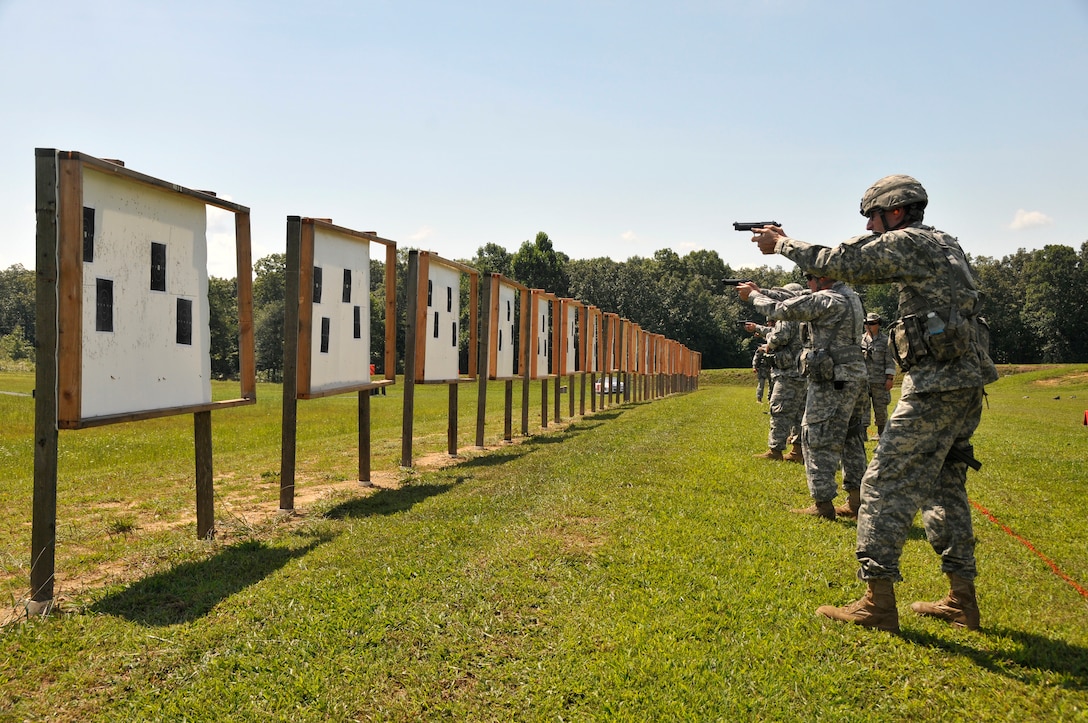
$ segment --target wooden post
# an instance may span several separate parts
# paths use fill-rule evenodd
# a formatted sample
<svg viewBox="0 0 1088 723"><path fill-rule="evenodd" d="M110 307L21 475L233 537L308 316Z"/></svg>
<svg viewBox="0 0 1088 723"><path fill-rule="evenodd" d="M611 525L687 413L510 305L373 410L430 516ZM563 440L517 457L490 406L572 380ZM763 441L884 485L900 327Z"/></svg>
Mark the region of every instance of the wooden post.
<svg viewBox="0 0 1088 723"><path fill-rule="evenodd" d="M47 615L52 607L54 594L58 452L57 347L58 338L57 307L58 244L57 231L57 158L55 149L39 149L35 151L36 179L36 320L37 350L35 388L34 475L30 580L31 592L28 614Z"/></svg>
<svg viewBox="0 0 1088 723"><path fill-rule="evenodd" d="M366 389L358 391L358 434L359 456L358 481L365 486L371 486L371 389Z"/></svg>
<svg viewBox="0 0 1088 723"><path fill-rule="evenodd" d="M508 442L512 440L512 419L513 397L513 380L505 380L504 408L504 440Z"/></svg>
<svg viewBox="0 0 1088 723"><path fill-rule="evenodd" d="M402 417L402 442L401 467L412 467L412 445L414 406L415 369L416 363L417 331L419 255L418 250L409 250L406 289L406 322L405 345L404 390Z"/></svg>
<svg viewBox="0 0 1088 723"><path fill-rule="evenodd" d="M476 424L476 445L479 449L484 447L485 437L486 408L487 390L490 365L490 348L491 344L490 329L492 315L491 302L492 280L489 275L486 282L482 284L480 303L481 314L480 319L480 332L478 336L477 368L478 380L478 398Z"/></svg>
<svg viewBox="0 0 1088 723"><path fill-rule="evenodd" d="M548 379L541 379L541 428L548 428Z"/></svg>
<svg viewBox="0 0 1088 723"><path fill-rule="evenodd" d="M301 258L301 217L289 216L287 222L283 370L280 481L279 509L286 512L294 510L294 498L297 430L297 389L299 330L299 302Z"/></svg>
<svg viewBox="0 0 1088 723"><path fill-rule="evenodd" d="M196 501L197 535L198 539L207 540L213 539L215 534L214 519L214 504L211 417L211 411L194 412L194 440L196 471Z"/></svg>
<svg viewBox="0 0 1088 723"><path fill-rule="evenodd" d="M532 349L533 341L530 337L530 318L533 314L531 302L531 292L525 288L521 293L520 340L521 363L520 369L522 380L521 435L528 436L529 432L529 411Z"/></svg>
<svg viewBox="0 0 1088 723"><path fill-rule="evenodd" d="M448 410L448 454L452 457L457 456L458 450L457 438L458 434L458 383L454 382L447 385L449 389Z"/></svg>

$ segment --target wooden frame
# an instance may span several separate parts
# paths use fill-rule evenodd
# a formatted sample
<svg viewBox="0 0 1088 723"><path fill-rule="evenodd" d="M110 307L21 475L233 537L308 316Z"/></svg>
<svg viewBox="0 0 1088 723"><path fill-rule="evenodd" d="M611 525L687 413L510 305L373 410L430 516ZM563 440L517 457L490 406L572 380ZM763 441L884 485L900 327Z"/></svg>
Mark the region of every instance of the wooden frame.
<svg viewBox="0 0 1088 723"><path fill-rule="evenodd" d="M432 252L420 251L418 258L418 277L416 293L415 317L416 349L414 363L413 378L416 383L442 383L475 381L477 376L478 348L478 319L479 273L476 269L460 263L446 259ZM431 264L468 275L470 280L469 297L469 320L468 369L462 375L459 364L457 377L426 378L427 362L426 340L427 326L428 291L426 282L429 278Z"/></svg>
<svg viewBox="0 0 1088 723"><path fill-rule="evenodd" d="M525 316L529 309L530 288L499 274L490 274L490 292L488 302L489 313L488 326L488 379L501 381L519 379L525 374L522 351L526 342L523 333ZM498 360L500 348L500 325L503 315L501 305L502 289L512 290L519 299L519 305L517 321L519 333L519 346L514 348L514 369L510 375L501 375L498 366ZM507 341L513 346L513 338Z"/></svg>
<svg viewBox="0 0 1088 723"><path fill-rule="evenodd" d="M395 383L396 322L395 310L396 296L396 263L397 243L370 232L362 232L335 225L328 219L289 217L298 220L298 279L297 314L298 318L297 397L301 399L311 399L376 388ZM379 382L373 380L315 389L313 385L311 363L314 340L313 324L315 239L319 231L344 240L366 244L377 243L385 247L385 327L384 380ZM369 287L367 290L366 314L370 317ZM288 264L292 263L291 254L288 254ZM369 343L366 364L369 365ZM295 240L288 238L289 247ZM292 227L289 219L289 235ZM366 259L369 265L369 252Z"/></svg>
<svg viewBox="0 0 1088 723"><path fill-rule="evenodd" d="M39 154L55 154L57 165L56 197L58 274L57 279L58 317L57 360L57 424L60 429L74 429L204 411L256 403L256 391L252 301L252 281L250 213L248 208L219 198L208 192L192 190L127 169L123 165L77 152L38 149ZM235 221L238 300L240 396L234 399L139 410L85 417L82 409L84 244L84 177L88 170L143 187L186 198L233 212Z"/></svg>

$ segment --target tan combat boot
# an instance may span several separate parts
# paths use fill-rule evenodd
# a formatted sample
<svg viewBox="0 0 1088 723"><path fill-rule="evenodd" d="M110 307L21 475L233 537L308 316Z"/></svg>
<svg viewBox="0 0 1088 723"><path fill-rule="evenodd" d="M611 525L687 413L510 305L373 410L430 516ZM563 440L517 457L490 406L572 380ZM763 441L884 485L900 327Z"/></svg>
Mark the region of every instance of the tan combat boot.
<svg viewBox="0 0 1088 723"><path fill-rule="evenodd" d="M978 630L980 626L980 616L973 582L953 574L948 574L952 588L946 597L934 603L921 601L912 603L910 609L919 614L939 618L948 622L957 627L964 627L970 630Z"/></svg>
<svg viewBox="0 0 1088 723"><path fill-rule="evenodd" d="M836 513L835 507L832 501L826 501L824 502L815 502L812 506L805 508L791 509L792 513L808 515L831 521L835 521Z"/></svg>
<svg viewBox="0 0 1088 723"><path fill-rule="evenodd" d="M794 442L791 452L783 457L785 461L803 463L804 461L802 450L800 444Z"/></svg>
<svg viewBox="0 0 1088 723"><path fill-rule="evenodd" d="M752 456L758 459L765 459L779 461L783 461L783 456L780 450L770 449L765 453Z"/></svg>
<svg viewBox="0 0 1088 723"><path fill-rule="evenodd" d="M868 588L866 594L860 599L844 607L822 606L816 610L817 614L836 620L854 623L863 626L893 632L899 632L899 626L893 581L885 579L868 580Z"/></svg>
<svg viewBox="0 0 1088 723"><path fill-rule="evenodd" d="M845 504L835 508L835 512L839 516L852 519L856 519L860 508L860 489L853 489L848 491L848 498Z"/></svg>

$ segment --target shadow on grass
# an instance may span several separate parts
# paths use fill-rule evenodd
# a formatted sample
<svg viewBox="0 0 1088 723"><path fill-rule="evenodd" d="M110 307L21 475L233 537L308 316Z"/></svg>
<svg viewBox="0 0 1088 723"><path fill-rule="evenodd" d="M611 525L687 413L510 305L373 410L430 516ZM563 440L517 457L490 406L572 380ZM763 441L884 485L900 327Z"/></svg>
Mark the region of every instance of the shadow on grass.
<svg viewBox="0 0 1088 723"><path fill-rule="evenodd" d="M331 519L339 519L394 514L408 510L416 504L426 499L446 492L461 480L453 482L438 484L412 483L397 489L383 489L369 496L346 501L330 509L324 516Z"/></svg>
<svg viewBox="0 0 1088 723"><path fill-rule="evenodd" d="M247 541L227 548L207 560L183 564L139 581L120 592L109 595L92 606L93 612L121 617L136 623L149 626L168 626L192 621L205 615L219 602L263 579L289 562L306 554L329 538L323 536L296 550L270 546L258 541Z"/></svg>
<svg viewBox="0 0 1088 723"><path fill-rule="evenodd" d="M1079 691L1088 690L1088 649L1062 641L1031 633L1005 628L988 628L984 625L979 634L966 642L952 640L921 631L905 631L901 634L904 639L919 645L943 650L949 653L966 657L982 668L1027 684L1038 684L1043 681L1067 689ZM981 648L991 642L995 650ZM1004 640L1012 641L1013 646L1005 646ZM969 642L977 642L977 647Z"/></svg>

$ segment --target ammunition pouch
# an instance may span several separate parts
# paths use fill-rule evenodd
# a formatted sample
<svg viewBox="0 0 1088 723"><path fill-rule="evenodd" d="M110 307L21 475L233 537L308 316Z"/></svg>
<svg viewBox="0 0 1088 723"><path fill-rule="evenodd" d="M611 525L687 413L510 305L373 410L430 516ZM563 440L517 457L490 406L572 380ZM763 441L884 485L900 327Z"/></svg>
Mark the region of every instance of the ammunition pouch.
<svg viewBox="0 0 1088 723"><path fill-rule="evenodd" d="M801 356L800 372L803 376L813 381L822 382L832 381L834 377L834 360L829 350L825 349L805 349Z"/></svg>
<svg viewBox="0 0 1088 723"><path fill-rule="evenodd" d="M907 371L928 356L939 362L945 362L960 358L967 352L971 344L971 330L972 320L959 317L945 325L945 330L939 334L930 334L927 329L924 318L918 315L913 314L901 317L890 329L891 348L898 364L903 371Z"/></svg>

